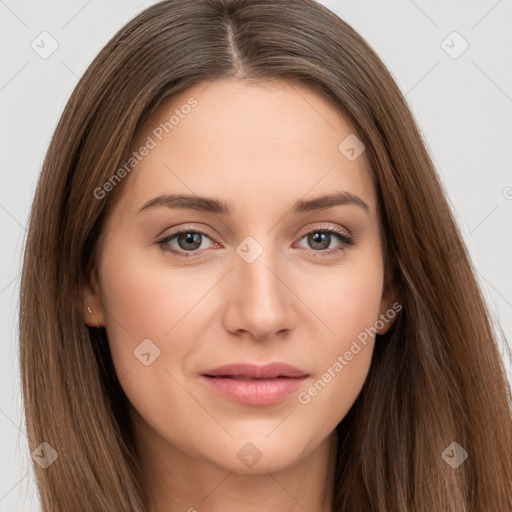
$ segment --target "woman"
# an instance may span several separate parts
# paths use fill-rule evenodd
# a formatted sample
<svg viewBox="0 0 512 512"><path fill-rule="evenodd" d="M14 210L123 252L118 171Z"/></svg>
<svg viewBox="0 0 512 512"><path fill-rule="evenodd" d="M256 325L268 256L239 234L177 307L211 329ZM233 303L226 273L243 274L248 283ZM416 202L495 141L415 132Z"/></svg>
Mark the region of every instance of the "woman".
<svg viewBox="0 0 512 512"><path fill-rule="evenodd" d="M312 0L202 0L195 2L168 0L143 12L118 32L89 67L70 98L50 144L33 205L23 268L20 322L22 378L28 431L44 511L283 510L411 512L511 510L512 504L512 423L509 388L485 304L438 178L404 98L382 62L353 28Z"/></svg>

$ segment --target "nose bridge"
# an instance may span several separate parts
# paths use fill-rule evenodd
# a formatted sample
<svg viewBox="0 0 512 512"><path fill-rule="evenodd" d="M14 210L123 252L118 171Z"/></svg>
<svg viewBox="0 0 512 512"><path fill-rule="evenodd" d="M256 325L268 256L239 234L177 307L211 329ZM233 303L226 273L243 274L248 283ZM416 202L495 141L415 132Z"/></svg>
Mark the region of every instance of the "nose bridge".
<svg viewBox="0 0 512 512"><path fill-rule="evenodd" d="M293 317L291 300L292 296L283 282L286 282L286 276L281 274L284 267L276 256L279 252L277 248L271 246L271 236L256 238L249 236L240 243L236 249L237 254L232 275L235 285L236 296L231 305L231 320L236 319L236 327L231 323L230 328L250 330L256 337L264 337L284 329L289 329L293 322Z"/></svg>
<svg viewBox="0 0 512 512"><path fill-rule="evenodd" d="M252 300L263 301L264 303L279 302L283 293L283 285L276 276L276 269L280 266L277 260L276 255L278 251L275 247L271 247L271 237L267 236L261 242L250 236L239 244L236 250L239 257L235 265L236 273L243 285L244 293L243 295L247 296Z"/></svg>

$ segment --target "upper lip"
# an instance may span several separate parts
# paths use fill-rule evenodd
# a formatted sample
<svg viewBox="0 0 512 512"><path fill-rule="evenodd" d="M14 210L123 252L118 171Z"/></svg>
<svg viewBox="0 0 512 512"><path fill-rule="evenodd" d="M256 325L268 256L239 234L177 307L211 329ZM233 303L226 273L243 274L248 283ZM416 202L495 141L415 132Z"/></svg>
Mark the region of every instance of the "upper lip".
<svg viewBox="0 0 512 512"><path fill-rule="evenodd" d="M305 372L297 368L287 364L279 362L273 362L265 365L259 365L251 363L239 363L226 365L203 372L202 375L216 377L242 377L260 379L266 378L287 377L304 377L309 375Z"/></svg>

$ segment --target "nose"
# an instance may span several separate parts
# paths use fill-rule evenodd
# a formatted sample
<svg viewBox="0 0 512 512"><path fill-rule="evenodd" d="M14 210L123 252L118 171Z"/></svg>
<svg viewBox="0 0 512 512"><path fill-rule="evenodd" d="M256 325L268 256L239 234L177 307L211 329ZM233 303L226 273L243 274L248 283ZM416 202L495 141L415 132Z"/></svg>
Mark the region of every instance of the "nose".
<svg viewBox="0 0 512 512"><path fill-rule="evenodd" d="M239 337L251 337L260 341L268 339L284 337L294 329L297 320L296 307L298 300L292 291L293 286L291 273L283 261L279 261L272 255L270 250L264 249L262 253L256 260L249 263L237 255L234 260L234 269L230 272L229 281L226 285L228 298L223 321L226 329Z"/></svg>

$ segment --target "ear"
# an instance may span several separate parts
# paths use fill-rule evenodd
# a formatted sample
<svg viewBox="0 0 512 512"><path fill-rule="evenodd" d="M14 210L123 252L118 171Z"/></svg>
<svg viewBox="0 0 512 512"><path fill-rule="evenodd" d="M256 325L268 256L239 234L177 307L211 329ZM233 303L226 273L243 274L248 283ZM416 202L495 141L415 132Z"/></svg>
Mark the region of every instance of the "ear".
<svg viewBox="0 0 512 512"><path fill-rule="evenodd" d="M397 314L402 308L400 302L395 280L393 279L394 273L394 267L392 268L388 268L385 276L383 290L380 307L380 313L378 321L376 322L378 334L381 335L385 334L392 326L396 318Z"/></svg>
<svg viewBox="0 0 512 512"><path fill-rule="evenodd" d="M85 285L83 291L83 300L84 320L86 324L92 327L104 327L105 321L104 309L99 288L96 268L93 268Z"/></svg>

